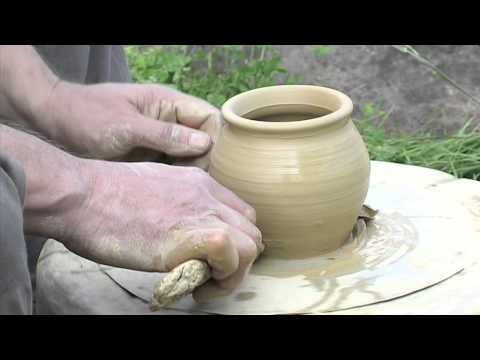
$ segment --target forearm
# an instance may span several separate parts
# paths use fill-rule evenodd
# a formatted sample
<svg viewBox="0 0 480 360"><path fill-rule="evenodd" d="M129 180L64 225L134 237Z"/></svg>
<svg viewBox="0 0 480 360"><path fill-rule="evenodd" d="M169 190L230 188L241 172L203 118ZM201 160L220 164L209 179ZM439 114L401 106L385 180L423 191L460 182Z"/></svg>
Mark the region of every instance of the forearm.
<svg viewBox="0 0 480 360"><path fill-rule="evenodd" d="M26 175L26 184L24 228L26 233L61 239L66 231L68 215L73 209L81 204L87 193L86 181L82 173L84 166L84 161L60 150L30 135L0 124L0 153L5 154L22 165Z"/></svg>
<svg viewBox="0 0 480 360"><path fill-rule="evenodd" d="M57 76L51 71L33 47L29 45L0 45L0 117L12 120L18 123L26 124L31 128L42 133L49 127L48 118L40 115L40 110L47 101L49 97L59 80Z"/></svg>

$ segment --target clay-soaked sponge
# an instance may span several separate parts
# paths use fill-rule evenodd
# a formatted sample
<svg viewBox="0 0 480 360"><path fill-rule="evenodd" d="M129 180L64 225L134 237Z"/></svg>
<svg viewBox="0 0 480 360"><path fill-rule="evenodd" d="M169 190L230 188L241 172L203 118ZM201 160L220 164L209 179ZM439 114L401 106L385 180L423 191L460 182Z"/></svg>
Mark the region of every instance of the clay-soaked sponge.
<svg viewBox="0 0 480 360"><path fill-rule="evenodd" d="M153 312L163 307L175 302L179 300L183 297L192 293L195 289L203 284L210 279L211 275L210 268L206 262L198 260L190 260L178 266L166 275L155 287L152 299L150 305Z"/></svg>

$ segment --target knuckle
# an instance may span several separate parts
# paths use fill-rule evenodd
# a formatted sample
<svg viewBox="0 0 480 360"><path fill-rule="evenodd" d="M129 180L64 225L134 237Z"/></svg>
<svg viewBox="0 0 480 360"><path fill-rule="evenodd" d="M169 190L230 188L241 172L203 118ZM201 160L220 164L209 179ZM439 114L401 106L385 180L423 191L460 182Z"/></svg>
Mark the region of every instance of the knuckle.
<svg viewBox="0 0 480 360"><path fill-rule="evenodd" d="M263 236L261 231L258 227L254 225L255 233L256 233L255 235L256 239L262 240Z"/></svg>
<svg viewBox="0 0 480 360"><path fill-rule="evenodd" d="M254 227L254 239L256 243L257 244L261 244L263 240L263 237L261 231L256 227Z"/></svg>
<svg viewBox="0 0 480 360"><path fill-rule="evenodd" d="M210 192L211 192L211 185L212 179L210 175L203 169L198 167L191 167L189 168L190 176L191 178L196 185L202 187L205 191Z"/></svg>
<svg viewBox="0 0 480 360"><path fill-rule="evenodd" d="M160 137L161 135L162 139L167 140L171 139L174 131L173 126L172 124L168 123L164 123L162 127L160 133Z"/></svg>
<svg viewBox="0 0 480 360"><path fill-rule="evenodd" d="M175 124L168 123L164 123L162 128L161 135L164 141L168 144L181 144L188 145L188 135L184 129L179 126Z"/></svg>
<svg viewBox="0 0 480 360"><path fill-rule="evenodd" d="M246 211L245 209L246 215L249 219L253 220L254 223L256 223L257 216L256 214L256 210L251 206L247 204Z"/></svg>
<svg viewBox="0 0 480 360"><path fill-rule="evenodd" d="M258 246L262 241L262 235L260 231L257 227L257 226L248 221L249 220L242 219L242 227L244 231L252 240Z"/></svg>
<svg viewBox="0 0 480 360"><path fill-rule="evenodd" d="M217 192L225 193L230 197L231 197L233 193L233 197L234 196L233 192L223 185L218 182L215 178L210 175L209 176L208 182L209 190L211 190L213 192Z"/></svg>
<svg viewBox="0 0 480 360"><path fill-rule="evenodd" d="M199 186L208 185L208 176L206 172L202 169L198 167L190 166L186 167L181 168L186 169L188 176L195 185L201 185ZM204 188L208 190L208 187Z"/></svg>
<svg viewBox="0 0 480 360"><path fill-rule="evenodd" d="M226 252L231 245L231 241L227 229L221 228L217 228L219 229L214 230L209 237L208 241L209 247L212 253L216 254L220 254Z"/></svg>
<svg viewBox="0 0 480 360"><path fill-rule="evenodd" d="M258 254L258 250L257 247L254 242L248 242L242 250L240 254L240 256L242 264L249 264L254 262Z"/></svg>
<svg viewBox="0 0 480 360"><path fill-rule="evenodd" d="M216 204L210 204L208 205L212 205L207 207L205 213L205 218L210 222L214 224L216 228L221 229L226 231L229 229L228 228L227 224L223 223L222 220L222 215L221 213L216 206Z"/></svg>
<svg viewBox="0 0 480 360"><path fill-rule="evenodd" d="M249 224L249 233L252 237L252 239L256 242L254 243L258 243L262 241L262 234L256 225Z"/></svg>
<svg viewBox="0 0 480 360"><path fill-rule="evenodd" d="M190 167L189 170L193 176L198 177L196 178L204 179L205 182L208 179L207 174L203 169L196 167Z"/></svg>

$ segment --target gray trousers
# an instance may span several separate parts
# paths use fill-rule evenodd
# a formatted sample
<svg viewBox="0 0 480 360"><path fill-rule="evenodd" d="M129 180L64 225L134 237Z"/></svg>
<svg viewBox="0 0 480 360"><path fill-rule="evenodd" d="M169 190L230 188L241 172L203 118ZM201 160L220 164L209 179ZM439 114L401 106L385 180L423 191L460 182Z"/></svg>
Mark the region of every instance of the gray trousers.
<svg viewBox="0 0 480 360"><path fill-rule="evenodd" d="M43 59L56 74L64 80L79 83L90 84L108 82L129 82L130 80L126 58L122 47L118 45L35 45L37 52L41 55Z"/></svg>
<svg viewBox="0 0 480 360"><path fill-rule="evenodd" d="M0 154L0 314L33 314L32 289L37 258L45 240L37 237L25 237L23 231L23 205L25 190L25 176L21 165L8 158L8 154ZM125 82L130 82L127 63L122 47L116 45L36 45L35 47L44 60L57 75L62 79L78 83Z"/></svg>
<svg viewBox="0 0 480 360"><path fill-rule="evenodd" d="M0 154L0 314L32 314L32 290L28 265L26 244L23 231L23 204L25 192L25 175L20 165Z"/></svg>

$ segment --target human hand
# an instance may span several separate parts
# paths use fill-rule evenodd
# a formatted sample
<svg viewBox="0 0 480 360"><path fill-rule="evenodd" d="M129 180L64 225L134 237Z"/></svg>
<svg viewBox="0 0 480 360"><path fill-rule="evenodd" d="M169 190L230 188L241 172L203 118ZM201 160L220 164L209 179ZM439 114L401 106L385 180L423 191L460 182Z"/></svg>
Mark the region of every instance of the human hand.
<svg viewBox="0 0 480 360"><path fill-rule="evenodd" d="M151 163L124 163L87 160L81 160L81 172L90 185L87 197L78 207L66 214L61 222L65 230L60 239L69 249L82 256L104 264L144 271L167 272L189 259L205 260L212 269L212 279L194 292L194 298L201 301L209 298L228 294L240 283L257 257L264 249L260 232L255 225L255 210L230 191L219 184L204 171L194 167L180 167Z"/></svg>
<svg viewBox="0 0 480 360"><path fill-rule="evenodd" d="M48 125L45 130L52 139L78 154L99 159L134 161L149 161L158 160L160 155L173 157L173 163L188 166L208 167L208 152L218 136L222 126L220 111L201 99L159 85L117 84L79 85L60 81L37 113L47 119L44 123Z"/></svg>

